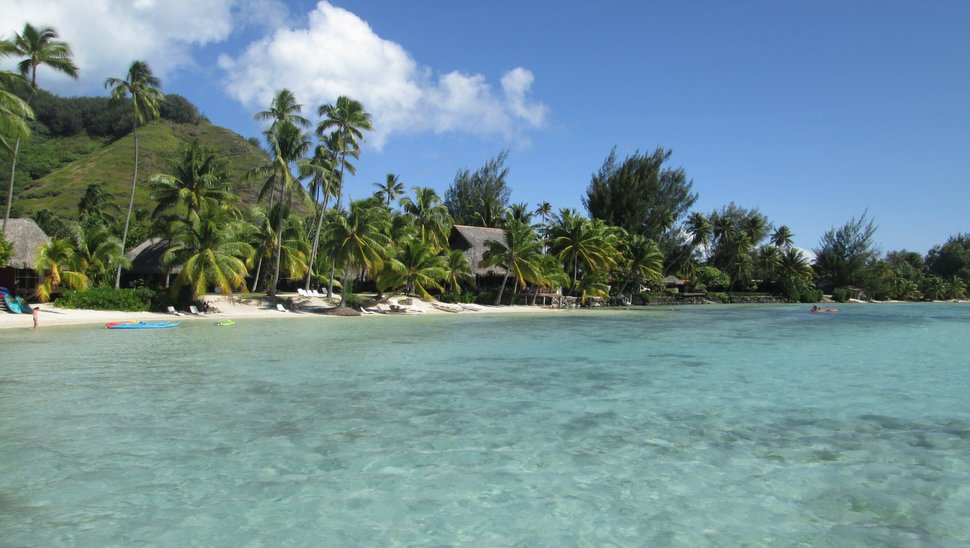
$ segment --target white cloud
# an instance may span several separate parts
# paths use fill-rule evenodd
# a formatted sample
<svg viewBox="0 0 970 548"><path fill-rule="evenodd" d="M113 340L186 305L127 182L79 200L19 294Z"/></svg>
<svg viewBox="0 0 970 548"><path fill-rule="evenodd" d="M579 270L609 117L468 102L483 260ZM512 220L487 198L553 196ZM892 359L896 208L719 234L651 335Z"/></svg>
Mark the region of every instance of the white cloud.
<svg viewBox="0 0 970 548"><path fill-rule="evenodd" d="M236 27L253 24L259 18L272 24L280 24L286 15L286 9L276 0L0 0L0 33L7 38L22 30L25 23L56 28L62 40L71 44L80 73L80 82L73 82L66 77L41 68L38 77L43 87L64 94L103 93L103 81L109 76L124 76L132 60L141 59L148 61L155 73L163 79L172 71L193 65L192 48L225 41ZM13 66L9 61L4 66Z"/></svg>
<svg viewBox="0 0 970 548"><path fill-rule="evenodd" d="M367 23L351 12L321 1L310 14L307 28L283 28L250 45L237 57L223 55L218 62L227 75L226 87L230 95L254 110L266 109L277 89L290 88L305 107L303 113L314 115L318 105L333 102L340 94L358 99L372 115L375 131L368 135L368 141L379 149L394 133L437 132L462 132L485 136L497 136L524 143L526 130L544 126L548 113L546 105L529 99L533 76L526 68L516 68L503 75L500 91L495 90L482 75L453 72L435 76L430 68L421 66L399 44L380 38Z"/></svg>

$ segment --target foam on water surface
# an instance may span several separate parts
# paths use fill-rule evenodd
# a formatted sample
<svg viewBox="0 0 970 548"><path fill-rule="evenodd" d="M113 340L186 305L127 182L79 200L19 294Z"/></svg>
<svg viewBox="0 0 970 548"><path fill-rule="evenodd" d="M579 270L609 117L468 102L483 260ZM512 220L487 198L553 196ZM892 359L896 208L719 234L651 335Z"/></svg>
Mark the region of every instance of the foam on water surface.
<svg viewBox="0 0 970 548"><path fill-rule="evenodd" d="M245 320L229 331L190 323L173 330L118 333L88 327L0 332L0 346L7 357L0 366L0 532L10 545L188 545L292 544L681 545L725 544L958 546L970 543L970 367L970 305L844 306L838 314L812 315L802 306L692 307L519 316L469 315L325 321Z"/></svg>

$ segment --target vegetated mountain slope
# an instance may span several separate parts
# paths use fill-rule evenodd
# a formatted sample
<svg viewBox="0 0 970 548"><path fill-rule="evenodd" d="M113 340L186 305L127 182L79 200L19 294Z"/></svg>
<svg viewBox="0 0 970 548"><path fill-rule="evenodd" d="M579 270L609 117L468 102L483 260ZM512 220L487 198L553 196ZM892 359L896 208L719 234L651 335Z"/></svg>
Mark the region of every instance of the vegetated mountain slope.
<svg viewBox="0 0 970 548"><path fill-rule="evenodd" d="M119 206L127 208L134 166L134 139L130 133L120 139L109 143L85 137L51 138L44 146L54 154L70 151L76 158L35 180L26 183L24 191L15 197L14 207L27 214L45 208L67 217L76 216L77 205L87 186L92 183L103 183L105 189ZM225 128L208 124L179 124L161 120L138 129L139 159L136 207L153 208L154 204L150 197L149 179L156 174L170 172L180 144L196 139L226 161L235 192L240 195L241 205L254 204L262 181L248 179L245 174L251 169L268 161L264 153L241 136ZM86 139L82 147L77 144L78 139ZM90 151L85 154L78 149Z"/></svg>

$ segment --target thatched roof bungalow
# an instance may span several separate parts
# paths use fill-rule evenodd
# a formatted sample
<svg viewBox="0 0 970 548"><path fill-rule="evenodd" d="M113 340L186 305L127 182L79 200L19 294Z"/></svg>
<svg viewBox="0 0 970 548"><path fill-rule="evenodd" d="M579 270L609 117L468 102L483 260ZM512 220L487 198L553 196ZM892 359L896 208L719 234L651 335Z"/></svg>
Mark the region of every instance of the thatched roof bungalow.
<svg viewBox="0 0 970 548"><path fill-rule="evenodd" d="M465 255L472 273L478 278L496 277L501 278L505 275L506 269L500 266L492 267L481 267L480 263L487 249L485 242L489 240L504 241L505 235L505 229L459 225L454 225L453 229L449 238L449 244L451 249L461 250Z"/></svg>
<svg viewBox="0 0 970 548"><path fill-rule="evenodd" d="M0 285L14 291L21 296L27 297L33 293L37 286L39 278L35 270L36 262L41 247L50 243L51 239L32 219L9 219L6 226L5 239L12 244L13 254L8 264L0 269Z"/></svg>
<svg viewBox="0 0 970 548"><path fill-rule="evenodd" d="M155 237L147 239L126 253L126 257L131 261L131 266L125 270L124 280L129 283L139 279L149 285L154 285L160 287L167 285L167 277L168 273L175 274L181 272L181 266L176 266L169 270L163 264L162 257L170 244L168 239Z"/></svg>

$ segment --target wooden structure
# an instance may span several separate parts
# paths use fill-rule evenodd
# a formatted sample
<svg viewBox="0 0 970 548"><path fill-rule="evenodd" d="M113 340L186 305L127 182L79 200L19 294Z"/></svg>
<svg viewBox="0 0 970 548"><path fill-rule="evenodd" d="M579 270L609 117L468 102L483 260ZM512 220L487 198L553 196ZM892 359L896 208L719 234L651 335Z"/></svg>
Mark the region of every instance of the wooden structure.
<svg viewBox="0 0 970 548"><path fill-rule="evenodd" d="M7 265L0 267L0 286L8 288L12 294L26 298L32 296L35 292L40 280L35 268L39 252L42 246L50 243L51 239L32 219L9 219L6 226L5 239L12 244L13 255Z"/></svg>

